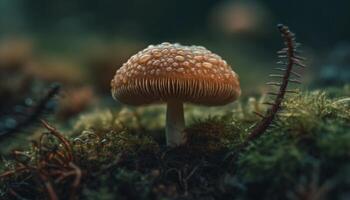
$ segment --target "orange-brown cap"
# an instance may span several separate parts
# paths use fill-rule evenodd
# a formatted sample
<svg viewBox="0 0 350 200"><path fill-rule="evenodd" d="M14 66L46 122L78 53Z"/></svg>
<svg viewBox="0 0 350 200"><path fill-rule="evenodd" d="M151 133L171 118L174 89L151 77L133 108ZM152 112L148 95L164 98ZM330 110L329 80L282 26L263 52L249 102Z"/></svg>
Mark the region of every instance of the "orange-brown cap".
<svg viewBox="0 0 350 200"><path fill-rule="evenodd" d="M178 44L163 43L159 45L151 45L130 58L117 72L111 83L113 97L123 103L131 105L140 105L161 102L165 102L169 100L174 100L205 105L223 105L231 102L237 99L241 93L238 75L230 67L221 57L213 53L201 46L185 46Z"/></svg>

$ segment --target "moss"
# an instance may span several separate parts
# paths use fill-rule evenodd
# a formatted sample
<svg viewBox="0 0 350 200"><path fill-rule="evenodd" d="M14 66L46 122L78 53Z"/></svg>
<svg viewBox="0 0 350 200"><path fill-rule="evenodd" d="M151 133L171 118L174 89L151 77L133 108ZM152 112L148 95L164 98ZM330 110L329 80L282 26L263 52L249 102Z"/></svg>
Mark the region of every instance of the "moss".
<svg viewBox="0 0 350 200"><path fill-rule="evenodd" d="M244 198L270 197L274 199L286 198L286 193L282 193L277 191L288 191L288 196L301 198L305 195L314 195L315 198L317 192L321 192L324 197L340 198L342 196L333 191L341 191L342 194L346 194L344 188L349 188L348 177L348 170L350 162L345 160L350 157L350 142L349 121L350 113L349 104L338 104L340 98L330 99L327 93L319 91L308 92L289 98L284 104L284 110L275 121L274 128L271 128L263 137L253 144L240 154L237 164L237 169L235 178L239 179L248 190L244 191ZM317 179L319 185L307 185L310 184L316 184L314 179ZM305 191L300 192L300 187L304 187ZM340 176L343 172L345 176ZM315 191L311 191L310 186ZM316 175L314 171L318 171Z"/></svg>
<svg viewBox="0 0 350 200"><path fill-rule="evenodd" d="M340 101L344 98L330 99L325 92L317 91L309 93L305 93L289 98L284 104L285 110L279 115L279 119L275 122L280 128L293 134L312 134L316 133L318 129L322 128L326 128L330 126L335 123L337 124L346 123L350 123L350 105Z"/></svg>
<svg viewBox="0 0 350 200"><path fill-rule="evenodd" d="M124 128L124 126L120 120L119 120L113 115L111 110L97 110L91 113L85 114L80 116L78 120L75 123L73 127L73 135L79 135L84 131L92 129L96 132L107 132L115 129L119 130Z"/></svg>
<svg viewBox="0 0 350 200"><path fill-rule="evenodd" d="M230 119L226 119L218 117L210 117L202 121L198 121L194 123L186 129L186 145L190 146L192 149L196 149L203 152L203 153L219 151L224 149L241 143L243 138L240 134L245 132L241 126L237 125L236 121Z"/></svg>
<svg viewBox="0 0 350 200"><path fill-rule="evenodd" d="M88 183L85 187L82 192L81 199L89 199L93 200L98 199L104 200L125 199L152 199L153 195L151 189L153 179L136 171L132 171L121 169L116 169L111 171L106 174L101 175L96 181Z"/></svg>
<svg viewBox="0 0 350 200"><path fill-rule="evenodd" d="M240 102L233 106L223 107L216 110L216 115L202 117L208 110L187 105L186 113L192 120L186 131L188 141L185 145L171 149L165 148L163 127L164 117L164 108L160 106L136 109L124 109L117 111L105 110L95 111L81 116L73 126L72 130L62 134L70 141L75 163L84 173L75 196L80 199L242 199L300 199L320 197L338 199L346 197L350 188L350 153L350 108L347 87L341 90L303 92L298 95L288 97L283 104L284 108L275 120L272 127L260 138L252 143L231 160L226 157L240 145L259 118L251 112L262 112L267 109L262 103L265 97L259 99L251 98L246 102ZM34 172L19 172L0 180L0 198L15 199L14 194L29 199L44 199L49 197L42 181ZM68 198L74 178L57 183L51 175L49 179L59 197ZM46 152L55 149L62 150L62 143L50 136L43 140ZM7 172L19 166L18 161L7 158L2 161L1 172ZM37 150L29 147L25 152L29 160L25 162L34 164Z"/></svg>
<svg viewBox="0 0 350 200"><path fill-rule="evenodd" d="M83 131L79 137L74 138L74 147L75 153L77 157L81 163L88 167L98 168L99 165L107 164L113 162L113 159L118 159L118 153L128 154L132 155L140 153L157 152L159 148L158 144L151 138L149 136L141 135L134 133L128 132L128 130L121 130L119 131L110 131L103 134L99 133L99 135L94 133L93 131Z"/></svg>

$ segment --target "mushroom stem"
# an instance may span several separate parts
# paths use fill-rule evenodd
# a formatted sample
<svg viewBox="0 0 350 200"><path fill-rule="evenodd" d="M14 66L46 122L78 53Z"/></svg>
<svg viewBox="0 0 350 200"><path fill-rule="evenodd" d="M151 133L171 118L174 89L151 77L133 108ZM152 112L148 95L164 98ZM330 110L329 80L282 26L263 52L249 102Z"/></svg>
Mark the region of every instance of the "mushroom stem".
<svg viewBox="0 0 350 200"><path fill-rule="evenodd" d="M184 134L184 130L185 126L184 117L183 102L175 100L170 100L167 102L166 123L166 140L167 146L177 146L183 144L185 141Z"/></svg>

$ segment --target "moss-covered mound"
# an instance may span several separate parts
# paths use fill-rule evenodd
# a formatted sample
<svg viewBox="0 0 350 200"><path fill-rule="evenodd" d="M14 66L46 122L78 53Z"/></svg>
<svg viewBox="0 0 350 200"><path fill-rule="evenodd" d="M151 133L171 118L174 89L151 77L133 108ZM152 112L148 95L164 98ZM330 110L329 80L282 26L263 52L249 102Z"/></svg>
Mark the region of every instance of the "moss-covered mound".
<svg viewBox="0 0 350 200"><path fill-rule="evenodd" d="M31 146L23 147L21 151L14 151L12 157L3 158L1 168L0 199L7 199L181 199L350 199L350 89L346 86L343 90L324 92L320 91L306 92L286 98L284 107L266 133L241 151L237 151L237 147L244 141L247 135L259 118L253 115L252 111L263 111L267 109L259 100L249 99L247 103L239 103L232 107L225 107L215 111L216 115L204 119L200 117L204 112L195 107L186 107L187 118L193 119L187 129L187 144L170 150L164 146L164 134L162 124L164 120L164 110L158 107L132 111L123 109L115 113L109 110L97 111L82 116L75 124L72 130L64 133L44 123L46 129Z"/></svg>

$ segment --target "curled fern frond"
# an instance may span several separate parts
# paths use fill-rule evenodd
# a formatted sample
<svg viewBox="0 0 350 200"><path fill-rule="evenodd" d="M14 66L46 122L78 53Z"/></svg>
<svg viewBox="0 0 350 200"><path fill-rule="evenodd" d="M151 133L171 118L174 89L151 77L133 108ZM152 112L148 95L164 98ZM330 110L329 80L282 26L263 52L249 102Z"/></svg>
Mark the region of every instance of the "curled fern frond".
<svg viewBox="0 0 350 200"><path fill-rule="evenodd" d="M261 121L255 126L244 143L243 142L242 147L246 146L250 142L256 139L262 135L272 123L274 118L278 112L281 108L281 104L284 98L286 93L297 93L297 91L287 89L290 83L300 84L302 82L300 81L301 75L293 70L297 67L305 68L307 66L302 62L306 59L298 55L298 47L301 45L295 41L295 34L291 32L287 26L280 24L279 23L278 28L284 41L285 47L281 50L277 52L278 56L281 60L276 63L282 66L274 69L283 73L281 74L270 74L269 77L274 78L279 78L281 81L275 81L267 82L267 85L277 86L280 88L276 91L270 92L267 94L274 97L274 101L263 103L271 106L265 114L258 113L259 116L262 117Z"/></svg>

